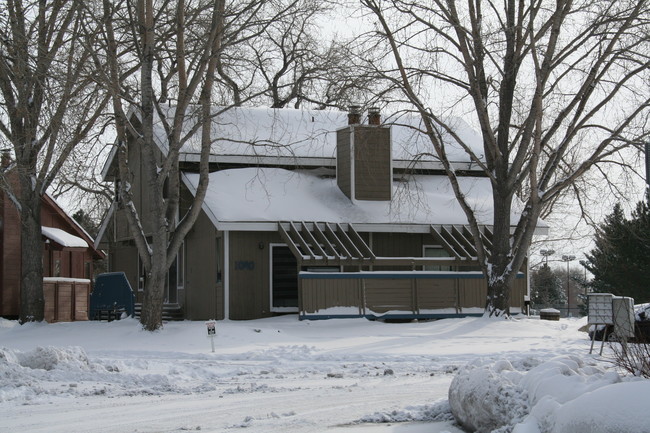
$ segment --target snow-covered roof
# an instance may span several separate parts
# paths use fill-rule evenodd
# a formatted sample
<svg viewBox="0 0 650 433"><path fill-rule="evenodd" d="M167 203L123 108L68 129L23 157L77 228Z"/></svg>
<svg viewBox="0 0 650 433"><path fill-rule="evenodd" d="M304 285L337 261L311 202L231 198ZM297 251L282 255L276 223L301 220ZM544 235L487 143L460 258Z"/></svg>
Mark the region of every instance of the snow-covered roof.
<svg viewBox="0 0 650 433"><path fill-rule="evenodd" d="M215 116L212 121L212 154L222 156L286 157L291 158L334 158L336 154L336 131L348 126L347 113L340 111L234 107L219 113L224 108L214 107ZM433 148L427 136L420 132L423 128L421 118L415 115L404 114L386 119L385 125L391 125L391 135L394 160L412 161L416 158L426 161L438 161L433 155ZM477 155L483 155L481 136L463 120L459 118L448 118L446 121L462 141L472 148ZM200 130L192 131L198 120L198 107L189 107L184 127L183 136L190 135L180 152L187 154L200 154ZM446 146L449 160L456 162L470 162L469 157L453 137L444 131L441 135ZM166 151L167 139L162 120L158 119L155 123L155 133L159 146ZM175 106L164 106L166 117L170 122L175 110Z"/></svg>
<svg viewBox="0 0 650 433"><path fill-rule="evenodd" d="M323 170L289 170L261 167L224 170L211 173L204 209L218 229L220 224L238 222L314 221L322 222L364 224L423 224L458 225L467 224L467 220L453 193L450 183L446 176L420 175L413 176L406 181L393 182L393 201L351 201L339 189L334 178L323 175ZM491 188L489 178L463 177L458 179L469 204L475 211L480 224L491 225L493 213ZM185 174L184 179L191 191L195 191L199 178L197 174Z"/></svg>
<svg viewBox="0 0 650 433"><path fill-rule="evenodd" d="M77 236L71 234L61 229L57 228L42 226L42 234L49 239L64 247L75 248L88 248L89 244L83 239Z"/></svg>

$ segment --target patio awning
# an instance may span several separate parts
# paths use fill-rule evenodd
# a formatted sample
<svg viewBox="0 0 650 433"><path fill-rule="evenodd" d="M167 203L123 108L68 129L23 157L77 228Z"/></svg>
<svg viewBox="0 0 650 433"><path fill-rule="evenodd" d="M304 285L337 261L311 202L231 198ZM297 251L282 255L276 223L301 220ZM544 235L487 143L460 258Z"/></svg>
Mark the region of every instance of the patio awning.
<svg viewBox="0 0 650 433"><path fill-rule="evenodd" d="M449 255L448 257L378 257L352 224L320 222L290 222L278 222L278 230L283 240L288 246L301 266L410 266L414 268L426 265L476 265L477 261L476 252L469 229L464 226L430 226L430 232L433 238ZM486 226L481 233L485 246L490 246L492 234Z"/></svg>

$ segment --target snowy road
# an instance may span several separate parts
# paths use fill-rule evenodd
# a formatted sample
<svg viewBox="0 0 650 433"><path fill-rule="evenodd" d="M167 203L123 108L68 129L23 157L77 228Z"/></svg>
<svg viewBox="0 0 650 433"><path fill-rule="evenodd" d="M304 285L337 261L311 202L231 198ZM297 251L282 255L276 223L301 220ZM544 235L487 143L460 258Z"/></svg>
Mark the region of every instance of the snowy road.
<svg viewBox="0 0 650 433"><path fill-rule="evenodd" d="M461 432L451 421L447 393L456 368L475 358L548 358L559 354L588 350L588 341L577 329L580 323L553 323L527 319L508 322L480 319L460 319L423 323L391 324L354 320L299 322L290 316L250 322L218 322L217 350L212 354L202 322L169 323L162 332L152 334L142 331L134 320L109 323L34 324L22 326L0 319L0 360L0 432L89 432L98 433L129 432L277 432L388 433Z"/></svg>

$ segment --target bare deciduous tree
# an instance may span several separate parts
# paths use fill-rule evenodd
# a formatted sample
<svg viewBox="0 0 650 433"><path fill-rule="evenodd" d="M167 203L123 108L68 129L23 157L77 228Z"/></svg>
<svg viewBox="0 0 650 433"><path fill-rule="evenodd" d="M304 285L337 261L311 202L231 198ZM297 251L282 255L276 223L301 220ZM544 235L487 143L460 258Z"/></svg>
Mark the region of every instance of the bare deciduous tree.
<svg viewBox="0 0 650 433"><path fill-rule="evenodd" d="M17 183L3 179L12 200L21 215L21 295L20 322L41 321L44 314L41 219L41 198L75 147L86 138L109 100L100 90L93 79L94 71L89 67L91 54L86 45L81 43L83 32L88 32L85 37L91 41L95 36L95 29L89 23L81 1L30 1L10 0L0 5L0 117L0 137L13 151L15 162L10 171L17 174ZM4 171L3 178L10 172Z"/></svg>
<svg viewBox="0 0 650 433"><path fill-rule="evenodd" d="M126 1L117 3L103 0L103 15L97 17L104 30L103 44L94 59L101 79L112 98L117 134L117 154L119 173L119 196L146 275L141 321L145 329L154 330L162 326L162 311L167 273L173 263L184 238L198 217L208 184L209 157L214 138L212 132L214 119L227 110L260 95L250 91L248 84L240 86L229 75L240 68L240 48L262 35L271 24L295 11L298 0L267 2L255 0L236 2L194 0L156 3L151 0ZM199 185L185 215L180 213L180 186L179 155L187 140L195 136L200 137ZM143 164L141 180L146 186L150 207L145 214L134 203L131 190L134 168L130 166L129 151L138 151ZM155 143L154 136L161 126L164 130L165 152L160 152ZM137 149L128 149L132 143Z"/></svg>
<svg viewBox="0 0 650 433"><path fill-rule="evenodd" d="M620 151L647 138L649 49L648 2L644 0L573 1L569 0L522 2L511 0L496 2L484 0L434 0L427 2L403 0L361 0L376 23L373 51L385 54L381 72L400 104L406 104L422 118L422 131L429 136L433 151L441 161L457 198L465 212L478 254L479 261L488 282L486 313L492 316L509 315L511 283L524 263L540 215L590 169L606 167L607 162L620 161ZM485 243L473 207L467 201L447 156L441 133L451 134L471 159L491 181L493 193L493 238L491 244ZM450 112L460 114L477 126L482 138L482 149L472 149L443 118ZM517 196L523 204L523 210L513 207Z"/></svg>
<svg viewBox="0 0 650 433"><path fill-rule="evenodd" d="M132 235L147 276L141 318L142 326L149 331L162 327L162 309L167 271L174 261L180 245L199 214L208 184L208 160L211 142L210 134L213 85L217 60L220 56L225 2L221 0L207 3L181 1L159 5L150 0L117 3L103 0L103 14L99 18L104 30L102 44L94 59L101 73L100 77L111 97L115 119L119 176L119 194ZM189 210L178 218L180 196L178 158L184 139L186 117L194 116L202 119L193 128L202 131L199 187ZM143 163L142 179L149 191L151 207L146 215L135 206L131 190L134 168L129 165L129 143L134 143ZM157 149L154 139L156 118L161 121L165 130L168 148L165 155ZM175 109L168 117L168 109L161 103L174 96ZM185 48L190 37L194 43L191 50ZM137 116L140 126L134 127L132 121ZM142 224L144 218L149 223L146 230ZM133 47L133 52L126 51L125 47ZM133 74L139 70L139 77Z"/></svg>

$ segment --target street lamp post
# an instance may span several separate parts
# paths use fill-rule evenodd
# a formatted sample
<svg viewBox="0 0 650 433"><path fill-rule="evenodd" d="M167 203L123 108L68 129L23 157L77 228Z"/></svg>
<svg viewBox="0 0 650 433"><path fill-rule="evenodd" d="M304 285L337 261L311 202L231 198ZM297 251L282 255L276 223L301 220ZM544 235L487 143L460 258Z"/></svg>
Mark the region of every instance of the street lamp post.
<svg viewBox="0 0 650 433"><path fill-rule="evenodd" d="M548 266L548 258L549 256L554 254L556 252L552 249L543 249L539 251L541 252L540 253L544 258L546 266Z"/></svg>
<svg viewBox="0 0 650 433"><path fill-rule="evenodd" d="M566 262L567 266L567 317L570 316L570 289L569 268L569 262L575 260L576 257L573 255L563 255L562 257L562 261Z"/></svg>

